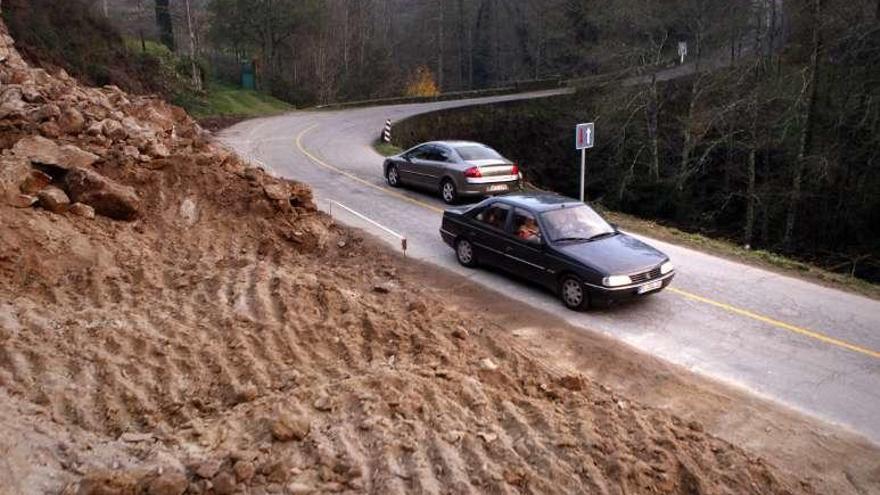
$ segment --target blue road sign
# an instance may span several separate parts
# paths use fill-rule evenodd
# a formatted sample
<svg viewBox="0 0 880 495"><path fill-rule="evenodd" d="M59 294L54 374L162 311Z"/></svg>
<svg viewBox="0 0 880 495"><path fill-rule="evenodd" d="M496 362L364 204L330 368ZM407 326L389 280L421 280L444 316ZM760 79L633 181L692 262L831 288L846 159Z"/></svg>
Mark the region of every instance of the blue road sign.
<svg viewBox="0 0 880 495"><path fill-rule="evenodd" d="M594 123L586 123L582 124L579 124L576 129L576 149L580 150L592 148L594 147L595 137L595 128Z"/></svg>

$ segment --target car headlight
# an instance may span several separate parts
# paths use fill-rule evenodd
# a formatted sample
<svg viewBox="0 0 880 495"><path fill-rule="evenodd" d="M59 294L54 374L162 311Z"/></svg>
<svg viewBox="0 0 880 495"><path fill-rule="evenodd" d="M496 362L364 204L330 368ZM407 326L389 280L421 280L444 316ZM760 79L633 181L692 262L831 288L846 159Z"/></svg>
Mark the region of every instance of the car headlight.
<svg viewBox="0 0 880 495"><path fill-rule="evenodd" d="M629 276L621 275L615 275L613 276L605 277L603 280L603 284L608 287L617 287L631 284L633 282Z"/></svg>
<svg viewBox="0 0 880 495"><path fill-rule="evenodd" d="M675 268L672 262L668 261L661 265L660 270L662 275L665 275L673 271Z"/></svg>

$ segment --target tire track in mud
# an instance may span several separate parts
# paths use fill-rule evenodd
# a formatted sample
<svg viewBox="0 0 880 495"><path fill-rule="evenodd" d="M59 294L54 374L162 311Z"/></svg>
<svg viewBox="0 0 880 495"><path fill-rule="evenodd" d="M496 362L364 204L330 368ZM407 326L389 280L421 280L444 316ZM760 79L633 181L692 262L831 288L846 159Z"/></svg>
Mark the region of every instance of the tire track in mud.
<svg viewBox="0 0 880 495"><path fill-rule="evenodd" d="M56 295L58 308L89 306L85 311L43 311L20 319L52 352L28 353L29 339L14 335L0 346L0 372L9 382L25 384L31 401L46 404L59 421L113 437L129 431L150 432L162 424L173 431L198 422L205 435L245 449L272 438L261 426L282 410L313 419L307 440L271 444L273 458L293 464L311 484L330 483L355 492L401 494L623 493L618 487L639 491L653 471L663 472L670 487L695 485L695 467L721 472L729 470L716 455L707 466L691 460L702 452L675 447L677 428L641 409L619 407L613 394L587 386L574 392L557 384L565 371L535 360L507 329L477 321L462 335L462 316L430 299L426 311L413 310L411 289L384 294L372 290L383 269L380 263L371 275L357 278L337 266L318 281L303 267L316 262L305 255L261 251L259 244L228 236L184 245L168 244L156 260L136 263L137 277L87 277ZM627 458L641 464L633 473L621 467ZM322 395L331 399L331 407L313 405ZM486 358L499 366L484 366ZM108 299L101 307L95 298Z"/></svg>

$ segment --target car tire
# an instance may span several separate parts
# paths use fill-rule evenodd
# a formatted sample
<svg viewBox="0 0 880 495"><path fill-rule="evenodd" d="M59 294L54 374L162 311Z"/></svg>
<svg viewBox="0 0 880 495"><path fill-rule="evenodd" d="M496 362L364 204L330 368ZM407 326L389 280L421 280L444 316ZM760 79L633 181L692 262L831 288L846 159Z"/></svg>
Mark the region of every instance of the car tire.
<svg viewBox="0 0 880 495"><path fill-rule="evenodd" d="M560 280L558 295L565 306L569 309L576 311L583 311L589 307L589 296L585 288L582 280L578 277L574 275L566 275Z"/></svg>
<svg viewBox="0 0 880 495"><path fill-rule="evenodd" d="M389 186L396 188L401 187L399 170L396 165L392 165L394 164L388 166L385 177L387 182Z"/></svg>
<svg viewBox="0 0 880 495"><path fill-rule="evenodd" d="M451 179L444 179L441 183L440 190L440 194L442 199L446 204L453 205L457 203L459 199L457 189L454 183Z"/></svg>
<svg viewBox="0 0 880 495"><path fill-rule="evenodd" d="M466 239L460 239L455 243L456 258L461 265L470 268L475 268L477 265L477 261L475 252L472 243Z"/></svg>

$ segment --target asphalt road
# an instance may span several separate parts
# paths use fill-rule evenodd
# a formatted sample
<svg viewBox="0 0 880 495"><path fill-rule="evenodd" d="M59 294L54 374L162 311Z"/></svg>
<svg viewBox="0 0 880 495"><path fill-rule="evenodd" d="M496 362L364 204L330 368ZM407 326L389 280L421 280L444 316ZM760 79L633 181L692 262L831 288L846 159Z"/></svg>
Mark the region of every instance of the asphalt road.
<svg viewBox="0 0 880 495"><path fill-rule="evenodd" d="M221 133L221 140L245 156L258 161L275 174L311 184L323 210L334 199L408 237L409 255L464 275L524 303L560 315L574 325L608 334L644 351L703 374L739 386L812 415L850 429L880 444L880 302L711 256L698 251L650 239L643 239L667 253L678 267L678 275L669 290L638 302L600 311L577 313L566 310L555 296L487 270L466 270L457 264L452 250L443 243L438 233L443 203L431 194L387 188L381 175L382 158L370 147L387 118L396 120L437 109L516 99L551 96L555 91L469 100L328 111L306 111L244 122ZM350 215L340 215L338 220L363 228L368 226ZM573 153L572 168L578 166Z"/></svg>

